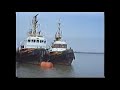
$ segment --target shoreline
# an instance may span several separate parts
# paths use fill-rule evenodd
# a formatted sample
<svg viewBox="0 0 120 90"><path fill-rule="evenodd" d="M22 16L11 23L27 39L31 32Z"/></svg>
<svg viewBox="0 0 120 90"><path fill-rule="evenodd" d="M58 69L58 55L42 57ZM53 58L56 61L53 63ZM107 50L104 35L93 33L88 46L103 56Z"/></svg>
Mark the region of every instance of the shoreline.
<svg viewBox="0 0 120 90"><path fill-rule="evenodd" d="M76 53L80 53L91 54L105 54L102 52L73 52Z"/></svg>

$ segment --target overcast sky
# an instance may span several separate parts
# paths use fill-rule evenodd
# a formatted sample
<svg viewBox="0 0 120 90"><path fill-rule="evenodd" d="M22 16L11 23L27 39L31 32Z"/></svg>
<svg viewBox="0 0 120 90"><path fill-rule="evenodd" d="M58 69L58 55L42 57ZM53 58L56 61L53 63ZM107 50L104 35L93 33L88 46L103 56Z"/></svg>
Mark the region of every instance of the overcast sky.
<svg viewBox="0 0 120 90"><path fill-rule="evenodd" d="M62 38L64 41L65 39L68 44L68 46L72 48L76 51L80 51L82 52L86 51L93 52L104 52L104 12L16 12L16 47L19 46L19 42L27 37L27 33L31 27L31 21L34 15L39 14L38 17L38 22L40 25L39 31L40 30L41 30L47 39L49 45L54 39L55 34L58 29L58 24L57 24L60 17L61 23L61 29L63 33Z"/></svg>

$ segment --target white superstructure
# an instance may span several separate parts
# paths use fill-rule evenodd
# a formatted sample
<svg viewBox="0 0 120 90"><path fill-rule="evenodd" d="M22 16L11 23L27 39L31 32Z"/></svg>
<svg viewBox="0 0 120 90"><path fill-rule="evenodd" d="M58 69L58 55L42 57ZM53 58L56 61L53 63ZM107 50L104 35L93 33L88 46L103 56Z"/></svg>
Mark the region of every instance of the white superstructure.
<svg viewBox="0 0 120 90"><path fill-rule="evenodd" d="M50 50L51 52L59 52L59 51L61 52L61 51L65 51L67 49L67 43L64 41L60 39L62 38L62 31L60 31L60 24L61 24L60 22L58 23L59 26L58 26L58 31L56 32L56 34L55 34L55 39L54 42L52 43L52 46L51 46L52 47L51 50ZM60 21L60 20L59 20Z"/></svg>
<svg viewBox="0 0 120 90"><path fill-rule="evenodd" d="M32 24L33 26L31 27L33 27L29 33L28 31L28 36L25 40L20 43L20 47L21 45L20 49L29 48L42 48L46 49L47 42L44 36L40 34L42 33L40 32L41 31L37 32L37 26L38 28L37 21L38 23L37 18L38 13L37 15L33 17Z"/></svg>

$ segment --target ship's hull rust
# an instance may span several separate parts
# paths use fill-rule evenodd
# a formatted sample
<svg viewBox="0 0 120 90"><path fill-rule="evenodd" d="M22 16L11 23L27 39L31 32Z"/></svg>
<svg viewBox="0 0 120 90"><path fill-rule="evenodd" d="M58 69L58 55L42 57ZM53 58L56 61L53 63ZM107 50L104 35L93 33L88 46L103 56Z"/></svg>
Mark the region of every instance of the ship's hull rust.
<svg viewBox="0 0 120 90"><path fill-rule="evenodd" d="M36 63L34 62L38 63L41 62L43 57L45 53L47 53L45 49L32 49L34 50L26 49L28 50L24 50L18 51L16 53L16 61L19 62L29 62L33 63L31 62Z"/></svg>
<svg viewBox="0 0 120 90"><path fill-rule="evenodd" d="M71 64L73 60L74 58L75 60L75 57L72 49L68 49L70 50L66 50L59 54L51 54L50 57L50 62L52 62L54 64L58 64L71 65Z"/></svg>
<svg viewBox="0 0 120 90"><path fill-rule="evenodd" d="M54 64L60 64L67 65L71 65L71 64L73 60L74 59L75 59L74 53L72 49L70 49L63 51L59 53L49 53L47 50L43 49L36 49L32 50L29 50L25 52L24 51L20 51L16 53L16 61L19 62L25 62L29 63L29 62L33 63L37 63L35 64L42 62L40 61L45 61L52 62Z"/></svg>

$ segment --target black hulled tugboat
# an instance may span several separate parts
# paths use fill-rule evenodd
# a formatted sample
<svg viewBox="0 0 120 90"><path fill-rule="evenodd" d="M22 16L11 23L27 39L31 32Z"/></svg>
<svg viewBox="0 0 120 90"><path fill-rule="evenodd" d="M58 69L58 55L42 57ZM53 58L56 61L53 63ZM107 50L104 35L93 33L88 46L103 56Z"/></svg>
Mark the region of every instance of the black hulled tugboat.
<svg viewBox="0 0 120 90"><path fill-rule="evenodd" d="M38 14L34 16L32 22L32 28L30 32L28 32L28 36L25 40L20 43L20 47L17 49L16 54L16 61L19 62L36 63L34 64L36 64L42 61L43 57L47 52L47 46L46 42L47 43L45 38L41 33L41 31L39 31L37 32L38 23L37 18Z"/></svg>
<svg viewBox="0 0 120 90"><path fill-rule="evenodd" d="M37 30L38 25L37 16L38 14L34 16L32 22L32 27L33 27L29 33L28 32L28 37L23 41L20 43L20 46L16 52L16 61L19 62L27 63L38 64L42 62L50 62L54 64L60 64L67 65L71 65L72 62L75 58L74 54L73 49L67 47L67 43L66 42L62 40L62 34L60 28L60 24L61 24L60 22L58 23L59 27L58 25L58 30L55 35L55 39L51 46L51 48L49 47L47 47L47 43L45 37L41 34L40 30L38 33Z"/></svg>
<svg viewBox="0 0 120 90"><path fill-rule="evenodd" d="M60 21L60 19L58 25L59 25L58 28L58 30L55 35L55 39L53 43L52 44L50 51L50 57L49 61L53 63L54 64L60 64L67 65L71 65L71 64L73 60L74 59L75 59L74 53L73 49L69 48L67 48L67 43L66 42L62 40L62 31L60 29L60 23L61 25Z"/></svg>

